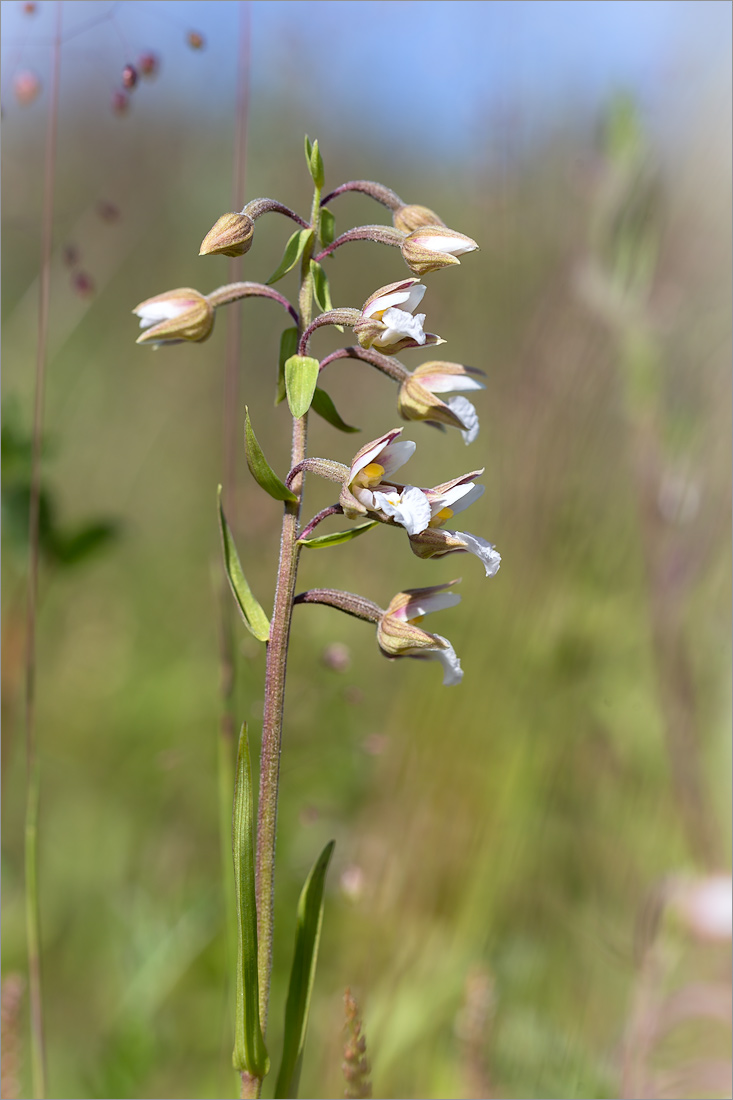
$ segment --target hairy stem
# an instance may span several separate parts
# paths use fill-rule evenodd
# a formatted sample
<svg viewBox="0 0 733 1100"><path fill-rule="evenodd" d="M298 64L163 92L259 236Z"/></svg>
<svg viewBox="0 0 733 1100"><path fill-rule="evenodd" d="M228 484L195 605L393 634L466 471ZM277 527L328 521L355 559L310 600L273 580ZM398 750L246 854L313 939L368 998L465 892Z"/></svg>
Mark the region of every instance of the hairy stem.
<svg viewBox="0 0 733 1100"><path fill-rule="evenodd" d="M296 503L285 502L275 597L267 655L258 814L256 868L259 1000L260 1019L263 1036L266 1032L271 978L274 913L274 873L282 725L289 638L300 548L298 544L298 525L304 480L302 472L293 479L291 489L299 497ZM310 324L312 313L312 281L310 271L312 241L317 237L320 206L320 192L317 187L314 193L311 222L314 231L310 246L305 249L301 264L301 284L299 298L299 328L301 334ZM291 467L296 467L305 460L307 440L307 415L293 420L291 455Z"/></svg>

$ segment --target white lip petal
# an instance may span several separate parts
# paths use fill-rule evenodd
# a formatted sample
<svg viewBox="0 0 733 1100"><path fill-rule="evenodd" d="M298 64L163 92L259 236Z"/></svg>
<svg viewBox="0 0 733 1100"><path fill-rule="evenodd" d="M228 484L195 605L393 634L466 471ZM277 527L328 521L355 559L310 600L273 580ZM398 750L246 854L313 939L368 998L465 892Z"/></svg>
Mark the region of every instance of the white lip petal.
<svg viewBox="0 0 733 1100"><path fill-rule="evenodd" d="M144 329L164 321L174 319L188 308L188 304L178 301L158 302L140 307L134 312L140 317L140 327Z"/></svg>
<svg viewBox="0 0 733 1100"><path fill-rule="evenodd" d="M408 486L399 494L395 492L387 494L378 491L374 493L374 500L376 508L392 518L406 529L409 535L417 534L423 531L428 527L431 516L431 507L423 492L414 486Z"/></svg>
<svg viewBox="0 0 733 1100"><path fill-rule="evenodd" d="M426 315L420 314L414 316L410 313L395 307L391 307L384 312L381 322L386 325L386 330L374 340L374 346L388 346L395 343L404 338L410 338L420 345L425 343L426 337L422 326Z"/></svg>
<svg viewBox="0 0 733 1100"><path fill-rule="evenodd" d="M439 660L443 667L443 686L452 686L460 683L463 677L463 671L461 667L460 661L451 643L446 639L436 633L435 637L445 644L446 648L440 648L429 651L429 656L433 657Z"/></svg>
<svg viewBox="0 0 733 1100"><path fill-rule="evenodd" d="M431 236L421 237L418 242L421 247L427 250L458 256L476 250L478 246L472 242L467 242L464 238L445 236Z"/></svg>
<svg viewBox="0 0 733 1100"><path fill-rule="evenodd" d="M467 446L476 439L479 433L479 422L478 415L474 406L467 398L460 396L456 396L448 399L446 403L451 410L455 413L465 426L465 429L460 432Z"/></svg>
<svg viewBox="0 0 733 1100"><path fill-rule="evenodd" d="M484 564L487 577L496 575L500 566L501 557L492 544L485 540L469 533L459 532L448 532L463 542L466 550L478 557Z"/></svg>
<svg viewBox="0 0 733 1100"><path fill-rule="evenodd" d="M402 612L400 616L408 620L434 612L446 609L457 605L461 600L461 596L456 593L448 591L449 592L439 592L413 597Z"/></svg>

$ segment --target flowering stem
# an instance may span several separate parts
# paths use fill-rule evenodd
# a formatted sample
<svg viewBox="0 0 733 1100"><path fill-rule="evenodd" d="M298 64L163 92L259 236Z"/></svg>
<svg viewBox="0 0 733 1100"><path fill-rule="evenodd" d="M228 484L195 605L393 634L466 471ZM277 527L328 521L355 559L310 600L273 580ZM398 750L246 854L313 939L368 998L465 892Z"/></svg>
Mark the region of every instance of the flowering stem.
<svg viewBox="0 0 733 1100"><path fill-rule="evenodd" d="M211 305L216 307L249 297L266 297L278 302L290 315L297 325L298 317L296 310L285 297L272 288L260 283L244 281L227 284L216 289L206 296Z"/></svg>
<svg viewBox="0 0 733 1100"><path fill-rule="evenodd" d="M365 349L358 346L349 346L333 352L320 361L320 372L332 362L345 358L351 358L361 360L368 363L399 383L403 382L410 376L410 372L396 359L382 354L374 349Z"/></svg>
<svg viewBox="0 0 733 1100"><path fill-rule="evenodd" d="M267 198L260 198L249 201L240 213L247 215L253 220L265 213L274 212L280 213L288 217L303 228L309 228L308 224L301 216L285 205L275 200Z"/></svg>
<svg viewBox="0 0 733 1100"><path fill-rule="evenodd" d="M395 228L382 225L367 225L353 228L342 234L320 252L315 258L316 262L321 262L323 258L330 254L343 244L353 241L366 240L401 247L406 235Z"/></svg>
<svg viewBox="0 0 733 1100"><path fill-rule="evenodd" d="M256 865L259 1001L260 1022L264 1036L267 1024L272 963L274 903L274 873L282 724L289 637L300 547L298 543L298 526L304 478L302 472L294 477L290 487L299 499L295 502L285 502L275 598L267 653L258 814ZM301 265L301 284L299 296L299 326L301 334L310 324L312 312L311 245L304 250ZM291 467L296 467L305 460L307 440L307 414L293 420L291 455ZM311 241L317 237L320 206L320 190L315 188L311 219L314 232Z"/></svg>
<svg viewBox="0 0 733 1100"><path fill-rule="evenodd" d="M325 206L334 198L341 194L352 191L365 193L394 212L399 210L405 205L396 193L382 184L373 181L357 180L347 182L332 191L321 200L321 207Z"/></svg>
<svg viewBox="0 0 733 1100"><path fill-rule="evenodd" d="M325 519L332 515L343 514L343 508L338 504L327 507L315 516L301 532L299 536L300 540L306 539L319 524Z"/></svg>

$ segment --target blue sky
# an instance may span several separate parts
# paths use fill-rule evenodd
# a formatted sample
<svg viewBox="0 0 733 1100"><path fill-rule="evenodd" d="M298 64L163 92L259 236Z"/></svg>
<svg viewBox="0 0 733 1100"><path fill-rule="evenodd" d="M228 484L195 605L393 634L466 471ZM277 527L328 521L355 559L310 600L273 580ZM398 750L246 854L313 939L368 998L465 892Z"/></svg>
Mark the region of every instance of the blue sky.
<svg viewBox="0 0 733 1100"><path fill-rule="evenodd" d="M568 108L590 115L613 89L632 88L653 121L675 113L712 78L725 82L731 59L731 4L726 0L510 0L409 0L251 0L252 84L255 97L273 103L287 88L308 117L334 116L342 128L404 143L406 151L429 144L451 153L474 140L491 113L521 110L524 127L541 136L545 120ZM172 110L183 105L215 113L233 101L241 5L235 0L109 0L65 0L65 23L70 36L65 54L65 85L95 85L93 71L106 61L112 74L146 47L152 47L165 58L159 89ZM56 0L41 0L35 17L24 16L22 3L3 2L3 97L7 97L8 81L18 66L45 70ZM185 44L185 31L192 27L204 33L207 49L195 58Z"/></svg>

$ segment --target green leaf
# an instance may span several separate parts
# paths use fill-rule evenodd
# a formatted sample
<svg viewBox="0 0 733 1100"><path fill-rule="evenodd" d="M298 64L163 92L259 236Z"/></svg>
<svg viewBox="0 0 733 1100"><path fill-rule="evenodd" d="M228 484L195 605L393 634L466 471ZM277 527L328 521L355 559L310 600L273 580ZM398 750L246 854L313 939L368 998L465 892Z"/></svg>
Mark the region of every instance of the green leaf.
<svg viewBox="0 0 733 1100"><path fill-rule="evenodd" d="M252 475L259 485L270 495L277 500L294 503L298 498L277 476L269 465L260 447L252 427L247 407L245 405L245 442L247 463Z"/></svg>
<svg viewBox="0 0 733 1100"><path fill-rule="evenodd" d="M316 387L319 373L319 360L307 356L293 355L286 361L284 370L286 390L289 407L293 417L299 418L306 414L310 407Z"/></svg>
<svg viewBox="0 0 733 1100"><path fill-rule="evenodd" d="M305 152L308 168L315 185L319 190L323 187L325 176L324 166L317 139L312 144L306 134L305 141Z"/></svg>
<svg viewBox="0 0 733 1100"><path fill-rule="evenodd" d="M322 266L315 261L311 259L310 268L312 291L316 301L323 312L329 311L333 309L328 279ZM342 334L344 330L343 325L335 325L334 327Z"/></svg>
<svg viewBox="0 0 733 1100"><path fill-rule="evenodd" d="M232 841L237 919L237 969L235 999L235 1042L232 1060L235 1069L263 1078L269 1072L269 1060L262 1033L259 1015L257 921L255 886L254 822L251 768L246 724L242 725L239 739L232 825Z"/></svg>
<svg viewBox="0 0 733 1100"><path fill-rule="evenodd" d="M297 327L292 327L284 330L281 337L280 345L278 379L275 405L279 405L286 398L285 377L284 369L286 360L296 353L298 344L299 335L299 331Z"/></svg>
<svg viewBox="0 0 733 1100"><path fill-rule="evenodd" d="M231 532L224 513L221 498L223 489L219 485L218 496L219 519L226 573L234 596L246 625L255 638L264 642L268 641L270 633L269 621L261 606L254 596L245 578Z"/></svg>
<svg viewBox="0 0 733 1100"><path fill-rule="evenodd" d="M315 863L301 892L298 906L294 954L286 1005L282 1060L274 1094L276 1100L297 1097L303 1054L323 916L323 897L326 873L335 842L330 840Z"/></svg>
<svg viewBox="0 0 733 1100"><path fill-rule="evenodd" d="M301 546L307 548L323 548L341 544L347 542L371 529L380 522L377 520L370 520L357 525L347 530L306 539L298 540Z"/></svg>
<svg viewBox="0 0 733 1100"><path fill-rule="evenodd" d="M274 273L267 281L267 286L275 283L294 267L301 257L313 234L312 229L304 228L295 232L289 239L286 245L282 261Z"/></svg>
<svg viewBox="0 0 733 1100"><path fill-rule="evenodd" d="M324 270L320 264L313 260L310 261L310 269L313 281L313 294L322 312L326 312L333 309L328 280Z"/></svg>
<svg viewBox="0 0 733 1100"><path fill-rule="evenodd" d="M361 429L349 425L343 421L335 407L331 398L326 392L318 387L316 387L312 401L312 407L315 412L339 430L349 433L357 432Z"/></svg>
<svg viewBox="0 0 733 1100"><path fill-rule="evenodd" d="M325 207L320 210L320 237L322 245L326 247L334 241L335 237L335 217L331 210Z"/></svg>

